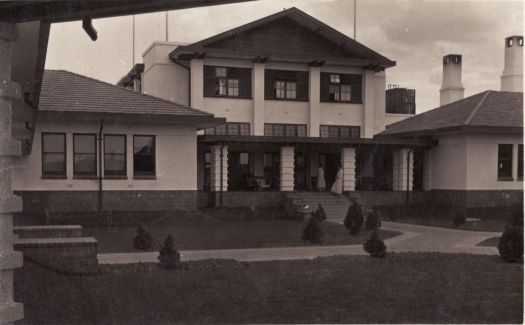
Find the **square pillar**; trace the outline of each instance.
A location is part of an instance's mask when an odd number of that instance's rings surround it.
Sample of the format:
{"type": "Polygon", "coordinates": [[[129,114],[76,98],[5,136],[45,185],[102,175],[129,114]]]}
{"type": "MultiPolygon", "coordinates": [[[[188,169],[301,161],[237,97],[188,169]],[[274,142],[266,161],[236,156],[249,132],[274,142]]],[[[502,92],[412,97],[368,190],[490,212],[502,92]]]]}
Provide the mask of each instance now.
{"type": "Polygon", "coordinates": [[[252,71],[253,71],[253,85],[252,89],[253,99],[253,116],[252,131],[252,135],[260,136],[264,136],[264,123],[265,101],[264,97],[265,93],[265,82],[264,78],[265,70],[265,63],[254,63],[252,71]]]}
{"type": "Polygon", "coordinates": [[[22,90],[19,84],[11,81],[12,69],[12,54],[13,44],[17,39],[17,25],[8,23],[0,22],[0,125],[0,244],[0,322],[8,324],[12,323],[23,318],[23,305],[14,301],[13,277],[14,269],[23,266],[23,258],[21,253],[13,250],[13,213],[22,211],[22,199],[14,194],[12,188],[12,170],[22,153],[20,141],[12,139],[12,131],[13,101],[22,99],[22,90]]]}
{"type": "Polygon", "coordinates": [[[308,136],[313,137],[319,137],[320,133],[319,129],[320,123],[320,67],[315,67],[311,66],[309,73],[309,96],[308,127],[308,136]]]}
{"type": "Polygon", "coordinates": [[[350,191],[355,191],[356,179],[356,174],[355,170],[356,162],[356,148],[342,148],[341,157],[341,164],[343,171],[343,192],[350,191]]]}
{"type": "Polygon", "coordinates": [[[372,138],[374,134],[374,124],[375,98],[374,86],[375,82],[374,73],[372,70],[364,70],[363,79],[363,86],[362,101],[363,99],[362,112],[361,137],[366,138],[372,138]]]}
{"type": "Polygon", "coordinates": [[[199,109],[203,109],[204,103],[203,105],[204,95],[203,97],[204,70],[203,72],[204,63],[202,59],[192,59],[190,62],[190,74],[191,78],[190,91],[191,89],[190,98],[190,106],[199,109]]]}
{"type": "Polygon", "coordinates": [[[226,146],[222,147],[222,145],[215,145],[210,148],[211,157],[210,178],[210,191],[215,192],[221,192],[221,146],[222,148],[222,190],[223,192],[227,191],[228,185],[228,147],[226,146]]]}
{"type": "Polygon", "coordinates": [[[393,191],[407,191],[407,179],[409,176],[408,183],[408,190],[411,191],[413,186],[413,153],[408,149],[398,149],[393,152],[393,191]],[[407,162],[408,164],[408,171],[407,168],[407,162]]]}
{"type": "Polygon", "coordinates": [[[280,191],[294,191],[294,147],[281,147],[280,150],[280,191]]]}

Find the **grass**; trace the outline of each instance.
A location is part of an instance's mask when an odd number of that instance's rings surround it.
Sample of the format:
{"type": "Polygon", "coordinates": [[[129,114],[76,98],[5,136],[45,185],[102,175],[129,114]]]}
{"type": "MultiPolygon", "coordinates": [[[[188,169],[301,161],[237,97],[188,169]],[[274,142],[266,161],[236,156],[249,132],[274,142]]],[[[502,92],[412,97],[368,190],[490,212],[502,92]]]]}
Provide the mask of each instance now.
{"type": "MultiPolygon", "coordinates": [[[[301,237],[305,222],[286,220],[269,220],[229,221],[221,220],[211,217],[202,217],[200,218],[188,218],[171,222],[167,225],[145,225],[147,231],[152,235],[157,247],[170,233],[174,238],[176,247],[183,250],[214,249],[259,248],[266,247],[282,247],[312,245],[302,241],[301,237]]],[[[103,227],[89,227],[83,229],[83,235],[95,237],[98,241],[98,253],[121,252],[133,252],[138,251],[132,247],[132,241],[136,234],[136,227],[116,227],[110,231],[103,227]]],[[[350,245],[357,244],[361,245],[366,241],[367,233],[363,232],[356,236],[351,236],[343,225],[326,222],[320,223],[324,234],[322,245],[350,245]]],[[[399,235],[399,232],[381,230],[380,235],[384,239],[399,235]]]]}
{"type": "Polygon", "coordinates": [[[452,220],[446,218],[430,216],[426,216],[408,217],[401,218],[394,220],[396,222],[414,224],[428,226],[440,227],[447,228],[472,231],[482,231],[499,232],[503,232],[508,221],[506,219],[486,218],[476,222],[467,222],[464,224],[457,227],[453,225],[452,220]]]}
{"type": "Polygon", "coordinates": [[[202,261],[187,270],[167,271],[155,269],[149,272],[116,273],[112,271],[92,276],[73,276],[61,275],[26,262],[24,268],[15,270],[15,300],[24,302],[25,324],[76,324],[80,323],[103,324],[246,323],[522,323],[523,299],[523,264],[506,264],[495,256],[479,256],[462,254],[406,253],[389,255],[384,259],[374,259],[367,256],[337,256],[310,260],[239,263],[231,261],[222,263],[202,261]]]}

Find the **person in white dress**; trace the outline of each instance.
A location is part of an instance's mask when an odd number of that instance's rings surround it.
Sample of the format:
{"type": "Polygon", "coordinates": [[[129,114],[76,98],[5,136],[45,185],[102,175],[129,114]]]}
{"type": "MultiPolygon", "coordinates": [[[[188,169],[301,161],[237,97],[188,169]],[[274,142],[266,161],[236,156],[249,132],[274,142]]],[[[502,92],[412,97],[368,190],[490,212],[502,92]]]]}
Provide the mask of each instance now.
{"type": "Polygon", "coordinates": [[[324,170],[321,164],[319,165],[318,174],[317,187],[318,191],[325,191],[326,185],[324,173],[324,170]]]}
{"type": "Polygon", "coordinates": [[[331,188],[331,192],[338,195],[342,194],[342,189],[343,175],[343,171],[341,167],[342,166],[338,166],[338,170],[336,178],[331,188]]]}

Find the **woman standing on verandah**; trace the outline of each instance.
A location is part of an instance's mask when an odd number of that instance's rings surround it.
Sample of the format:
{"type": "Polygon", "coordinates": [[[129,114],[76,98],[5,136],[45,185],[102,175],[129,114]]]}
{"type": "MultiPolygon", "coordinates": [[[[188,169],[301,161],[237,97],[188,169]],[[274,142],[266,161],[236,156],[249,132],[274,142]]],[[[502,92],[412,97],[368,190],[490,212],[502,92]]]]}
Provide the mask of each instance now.
{"type": "Polygon", "coordinates": [[[331,188],[331,192],[338,195],[342,194],[342,189],[343,175],[343,171],[340,165],[338,166],[338,170],[336,178],[331,188]]]}

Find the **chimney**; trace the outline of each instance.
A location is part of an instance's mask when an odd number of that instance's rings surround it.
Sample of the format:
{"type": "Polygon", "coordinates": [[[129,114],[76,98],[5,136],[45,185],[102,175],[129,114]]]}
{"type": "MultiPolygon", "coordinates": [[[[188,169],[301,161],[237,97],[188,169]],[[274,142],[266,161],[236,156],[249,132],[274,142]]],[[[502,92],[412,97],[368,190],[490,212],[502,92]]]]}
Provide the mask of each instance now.
{"type": "Polygon", "coordinates": [[[504,67],[501,78],[501,91],[523,92],[523,36],[510,36],[505,39],[504,67]]]}
{"type": "Polygon", "coordinates": [[[443,57],[443,76],[442,85],[440,91],[440,106],[446,105],[448,104],[464,98],[464,90],[461,79],[462,79],[462,55],[456,54],[449,54],[443,57]]]}

